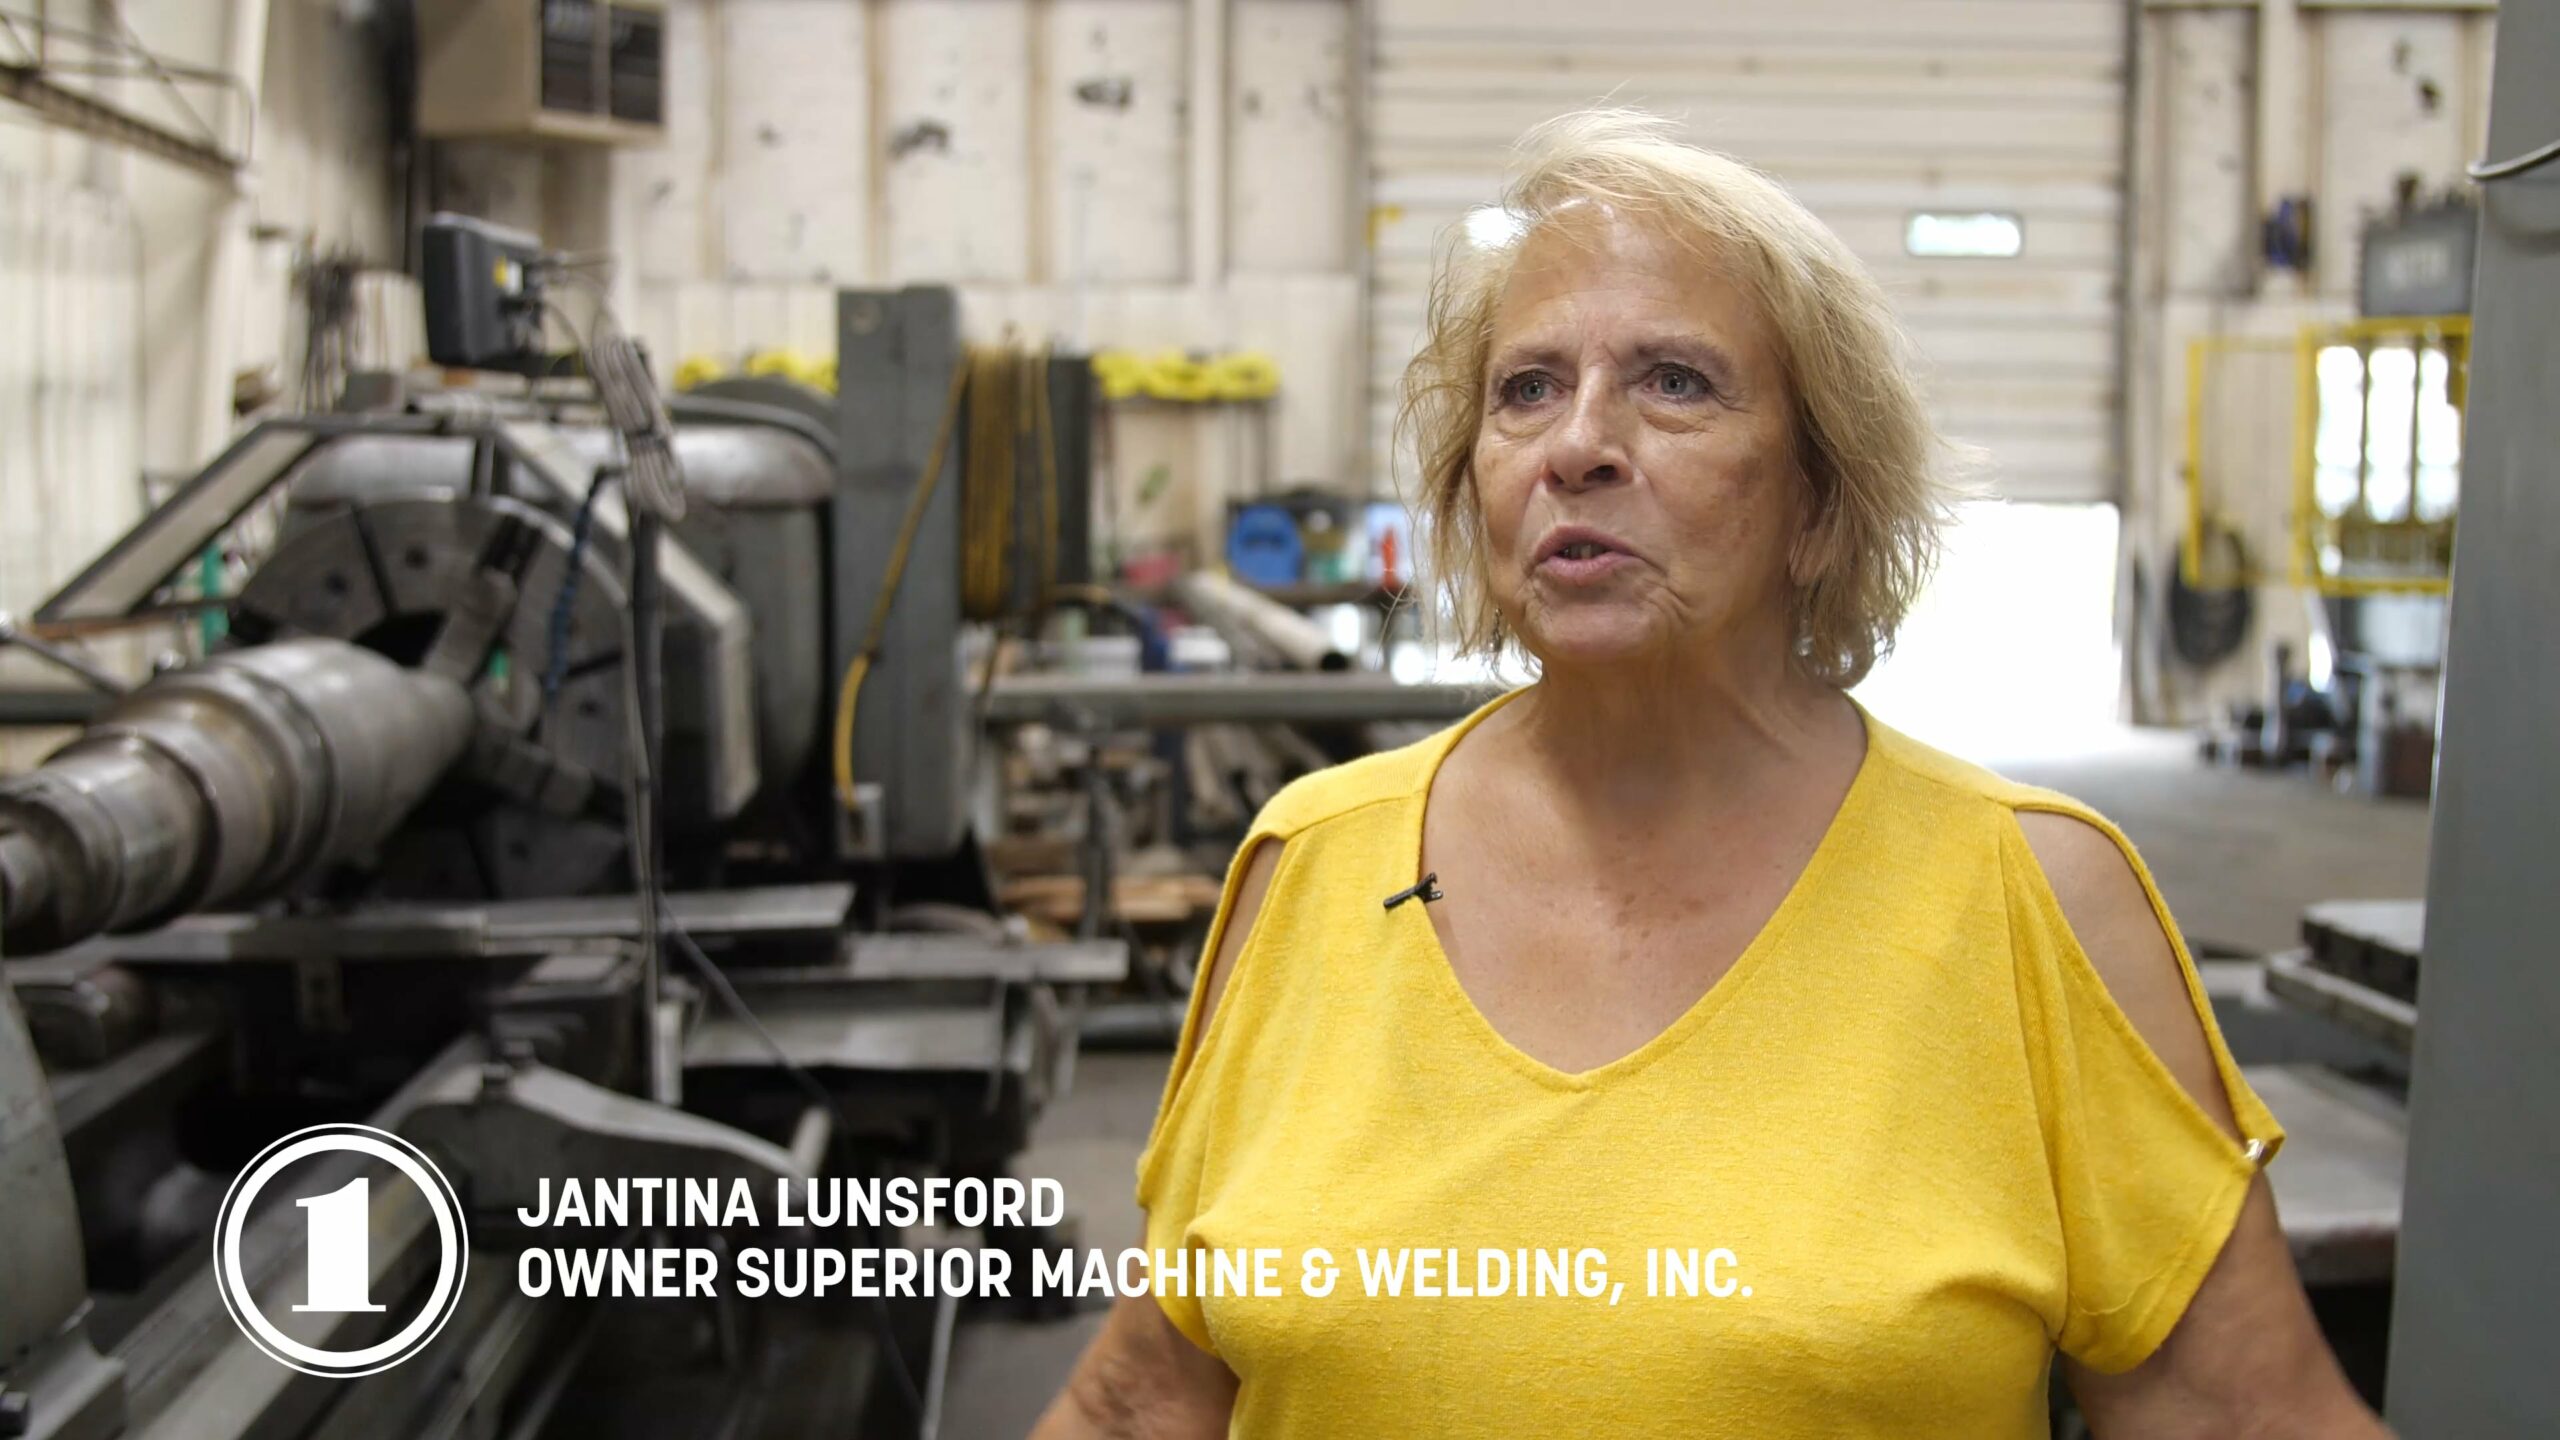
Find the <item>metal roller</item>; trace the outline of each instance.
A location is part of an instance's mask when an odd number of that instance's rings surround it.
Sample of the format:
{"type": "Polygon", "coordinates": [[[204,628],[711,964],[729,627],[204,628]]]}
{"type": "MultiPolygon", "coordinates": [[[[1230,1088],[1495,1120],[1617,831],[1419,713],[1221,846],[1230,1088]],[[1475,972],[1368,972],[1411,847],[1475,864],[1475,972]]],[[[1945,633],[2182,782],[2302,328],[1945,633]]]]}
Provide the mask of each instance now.
{"type": "Polygon", "coordinates": [[[145,928],[195,910],[252,900],[377,846],[464,753],[474,727],[472,702],[458,684],[339,641],[303,638],[237,651],[162,676],[126,697],[35,771],[0,782],[0,942],[12,953],[51,950],[98,933],[145,928]]]}

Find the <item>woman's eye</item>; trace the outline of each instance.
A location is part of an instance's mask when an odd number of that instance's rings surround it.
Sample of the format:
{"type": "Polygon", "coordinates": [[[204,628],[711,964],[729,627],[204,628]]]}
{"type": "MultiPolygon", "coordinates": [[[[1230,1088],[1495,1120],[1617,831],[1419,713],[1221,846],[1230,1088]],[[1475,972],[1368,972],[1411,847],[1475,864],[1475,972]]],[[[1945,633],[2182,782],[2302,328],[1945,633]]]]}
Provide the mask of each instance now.
{"type": "Polygon", "coordinates": [[[1698,398],[1707,394],[1709,388],[1703,376],[1685,366],[1669,365],[1660,368],[1656,373],[1656,383],[1662,394],[1669,398],[1680,399],[1698,398]]]}
{"type": "Polygon", "coordinates": [[[1503,388],[1504,398],[1512,403],[1537,404],[1553,396],[1553,385],[1549,377],[1535,372],[1512,377],[1505,382],[1503,388]]]}

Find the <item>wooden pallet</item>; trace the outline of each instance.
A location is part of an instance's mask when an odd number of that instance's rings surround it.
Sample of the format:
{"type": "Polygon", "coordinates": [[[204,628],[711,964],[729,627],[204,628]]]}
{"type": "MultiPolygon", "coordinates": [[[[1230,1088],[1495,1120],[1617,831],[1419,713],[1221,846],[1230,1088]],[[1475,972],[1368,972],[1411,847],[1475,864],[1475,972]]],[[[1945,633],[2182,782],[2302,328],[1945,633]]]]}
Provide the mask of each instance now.
{"type": "MultiPolygon", "coordinates": [[[[1157,876],[1122,876],[1113,884],[1113,909],[1117,917],[1132,924],[1182,924],[1208,917],[1219,903],[1222,882],[1218,877],[1196,874],[1157,876]]],[[[1004,905],[1032,919],[1070,926],[1081,917],[1085,904],[1085,879],[1077,875],[1022,876],[1002,883],[999,894],[1004,905]]]]}

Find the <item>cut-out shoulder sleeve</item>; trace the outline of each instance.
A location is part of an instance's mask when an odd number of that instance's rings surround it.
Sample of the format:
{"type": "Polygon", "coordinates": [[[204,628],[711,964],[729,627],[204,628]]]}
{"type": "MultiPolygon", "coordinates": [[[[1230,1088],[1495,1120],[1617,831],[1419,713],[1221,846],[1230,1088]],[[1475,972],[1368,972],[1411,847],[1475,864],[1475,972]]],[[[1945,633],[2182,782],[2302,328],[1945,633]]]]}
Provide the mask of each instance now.
{"type": "MultiPolygon", "coordinates": [[[[1249,984],[1252,914],[1242,914],[1258,869],[1261,873],[1260,897],[1266,897],[1287,843],[1265,813],[1231,859],[1218,906],[1201,950],[1202,957],[1147,1146],[1138,1161],[1136,1199],[1146,1213],[1145,1244],[1150,1251],[1178,1252],[1186,1247],[1191,1220],[1201,1207],[1200,1189],[1209,1148],[1218,1129],[1215,1060],[1204,1057],[1216,1032],[1232,1028],[1235,1010],[1249,984]]],[[[1210,1354],[1217,1353],[1196,1298],[1158,1294],[1159,1302],[1177,1329],[1210,1354]]]]}
{"type": "MultiPolygon", "coordinates": [[[[1400,813],[1391,803],[1411,796],[1432,748],[1457,732],[1452,728],[1431,739],[1309,773],[1286,785],[1263,805],[1231,862],[1203,949],[1205,971],[1194,989],[1148,1143],[1138,1162],[1136,1198],[1146,1213],[1146,1248],[1171,1254],[1202,1244],[1197,1232],[1218,1215],[1225,1175],[1269,1132],[1268,1089],[1238,1079],[1298,1050],[1302,1037],[1274,1024],[1279,1008],[1308,1001],[1308,964],[1321,964],[1336,922],[1344,918],[1344,895],[1330,877],[1386,873],[1388,853],[1403,847],[1379,818],[1400,813]]],[[[1175,1327],[1211,1355],[1219,1354],[1198,1299],[1158,1294],[1159,1303],[1175,1327]]]]}
{"type": "Polygon", "coordinates": [[[2121,1373],[2149,1356],[2177,1323],[2231,1233],[2250,1184],[2283,1142],[2282,1130],[2240,1073],[2216,1025],[2200,976],[2148,870],[2119,829],[2086,807],[2057,796],[2037,799],[2018,808],[2071,816],[2105,836],[2130,868],[2164,937],[2239,1133],[2235,1138],[2183,1085],[2120,1006],[2077,936],[2023,829],[2010,823],[2002,842],[2020,1014],[2068,1265],[2067,1314],[2056,1343],[2064,1353],[2100,1372],[2121,1373]]]}

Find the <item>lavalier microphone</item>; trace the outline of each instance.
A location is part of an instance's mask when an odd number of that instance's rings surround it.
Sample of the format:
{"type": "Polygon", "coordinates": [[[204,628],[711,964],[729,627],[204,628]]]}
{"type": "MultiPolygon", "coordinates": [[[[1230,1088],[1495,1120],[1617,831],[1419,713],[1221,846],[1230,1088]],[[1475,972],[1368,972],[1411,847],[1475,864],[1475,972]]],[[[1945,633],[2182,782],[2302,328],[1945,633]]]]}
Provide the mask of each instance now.
{"type": "Polygon", "coordinates": [[[1408,900],[1418,898],[1426,904],[1446,898],[1444,893],[1436,887],[1436,872],[1424,875],[1419,883],[1407,889],[1399,891],[1385,898],[1382,906],[1390,911],[1408,900]]]}

